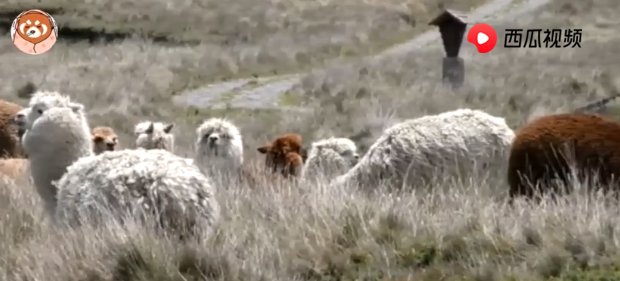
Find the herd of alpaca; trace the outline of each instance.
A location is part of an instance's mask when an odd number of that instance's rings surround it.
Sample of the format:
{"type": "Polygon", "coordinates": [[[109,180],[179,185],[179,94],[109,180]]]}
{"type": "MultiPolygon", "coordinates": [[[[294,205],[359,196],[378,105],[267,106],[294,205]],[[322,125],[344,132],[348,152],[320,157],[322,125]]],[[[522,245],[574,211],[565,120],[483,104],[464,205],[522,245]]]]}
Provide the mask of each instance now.
{"type": "MultiPolygon", "coordinates": [[[[174,155],[174,135],[170,132],[175,125],[148,121],[137,124],[134,131],[136,140],[134,149],[119,149],[117,137],[111,127],[89,127],[84,106],[59,93],[39,91],[33,94],[26,108],[6,106],[13,115],[0,115],[0,147],[4,152],[4,159],[0,160],[0,174],[10,177],[29,175],[53,222],[74,227],[86,221],[96,222],[108,215],[121,220],[127,215],[155,222],[166,230],[180,231],[213,229],[220,216],[220,206],[215,197],[217,191],[226,187],[215,177],[226,174],[244,178],[244,155],[242,134],[234,124],[226,119],[212,118],[205,121],[196,129],[193,159],[174,155]]],[[[553,180],[568,181],[571,167],[576,167],[581,180],[593,175],[605,186],[617,187],[615,171],[620,171],[620,124],[596,115],[577,113],[544,116],[525,125],[515,133],[502,117],[496,117],[479,110],[459,109],[452,111],[404,121],[385,130],[365,154],[360,156],[355,143],[349,139],[333,137],[313,142],[307,150],[299,134],[285,134],[256,149],[265,157],[265,173],[288,180],[297,179],[307,183],[320,179],[332,188],[350,185],[372,190],[384,185],[413,186],[428,182],[442,173],[466,176],[481,170],[486,171],[503,167],[507,162],[510,199],[519,196],[533,197],[539,191],[553,189],[553,180]]]]}

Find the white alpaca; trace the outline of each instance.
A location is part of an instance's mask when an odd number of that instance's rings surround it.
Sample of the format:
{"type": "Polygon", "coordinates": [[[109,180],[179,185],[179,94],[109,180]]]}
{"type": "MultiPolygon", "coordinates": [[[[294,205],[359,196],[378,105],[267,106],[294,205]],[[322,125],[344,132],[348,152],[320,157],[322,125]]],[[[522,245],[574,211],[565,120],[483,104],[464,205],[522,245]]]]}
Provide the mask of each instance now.
{"type": "Polygon", "coordinates": [[[175,142],[174,135],[170,133],[174,126],[174,124],[165,124],[158,122],[154,122],[146,121],[140,123],[135,126],[134,133],[136,136],[136,147],[146,149],[148,150],[153,149],[163,149],[173,153],[174,149],[175,142]]]}
{"type": "Polygon", "coordinates": [[[191,165],[184,159],[164,150],[124,150],[108,152],[94,156],[90,131],[81,104],[73,104],[68,107],[60,107],[49,109],[34,121],[24,141],[30,154],[31,174],[38,191],[55,221],[77,226],[87,218],[102,218],[108,212],[117,218],[122,215],[133,215],[135,211],[158,216],[156,221],[165,226],[173,228],[177,226],[186,227],[190,225],[209,230],[219,217],[220,209],[214,197],[214,189],[210,180],[205,177],[195,165],[191,165]]]}
{"type": "MultiPolygon", "coordinates": [[[[25,117],[19,115],[15,117],[15,121],[23,132],[21,139],[23,149],[28,154],[30,153],[25,143],[26,136],[29,134],[29,131],[35,121],[43,115],[47,110],[58,107],[71,108],[78,110],[83,110],[83,105],[71,101],[70,97],[61,94],[57,92],[38,92],[34,94],[29,103],[29,107],[20,111],[20,114],[25,114],[25,117]]],[[[88,126],[85,119],[83,121],[86,127],[88,126]]]]}
{"type": "Polygon", "coordinates": [[[479,110],[463,109],[457,110],[405,121],[385,130],[382,136],[371,146],[369,150],[351,170],[335,180],[335,184],[353,184],[363,187],[377,187],[379,180],[386,180],[390,183],[398,185],[416,185],[440,176],[439,172],[447,172],[448,175],[458,173],[465,176],[476,169],[495,168],[501,167],[506,162],[514,134],[513,130],[508,126],[503,118],[493,116],[479,110]]]}
{"type": "Polygon", "coordinates": [[[323,179],[330,180],[345,173],[357,163],[359,157],[356,144],[351,140],[347,138],[337,138],[334,137],[317,141],[312,143],[308,153],[308,157],[302,169],[302,178],[305,180],[311,180],[319,177],[323,179]]]}
{"type": "Polygon", "coordinates": [[[244,161],[242,136],[238,128],[234,124],[227,120],[219,118],[212,118],[203,122],[196,130],[195,153],[194,163],[200,167],[204,172],[214,176],[219,173],[238,171],[242,166],[244,161]]]}

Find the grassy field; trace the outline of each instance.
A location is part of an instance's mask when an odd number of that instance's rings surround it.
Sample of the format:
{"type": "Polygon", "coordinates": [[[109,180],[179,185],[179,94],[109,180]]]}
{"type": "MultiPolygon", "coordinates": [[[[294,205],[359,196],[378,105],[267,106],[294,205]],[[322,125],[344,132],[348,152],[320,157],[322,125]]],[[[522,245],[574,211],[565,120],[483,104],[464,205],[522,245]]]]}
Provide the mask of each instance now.
{"type": "MultiPolygon", "coordinates": [[[[189,155],[196,125],[209,116],[228,116],[243,130],[247,159],[257,159],[256,147],[277,134],[294,131],[303,135],[306,142],[332,135],[353,138],[364,152],[385,127],[401,120],[463,107],[479,108],[506,118],[515,130],[534,116],[568,110],[616,93],[620,90],[619,24],[617,3],[611,0],[583,1],[556,0],[540,12],[494,26],[501,40],[490,54],[479,54],[466,42],[461,53],[467,64],[466,85],[454,92],[440,85],[442,48],[428,48],[407,57],[390,58],[378,63],[363,62],[319,71],[306,76],[298,91],[310,97],[312,113],[305,114],[269,111],[219,110],[215,111],[175,108],[169,98],[181,90],[224,77],[307,67],[353,48],[355,56],[369,52],[379,44],[414,32],[394,10],[397,6],[423,18],[436,9],[434,1],[408,2],[335,1],[211,2],[176,1],[172,7],[166,1],[100,2],[78,3],[56,0],[42,3],[61,10],[57,19],[73,29],[76,37],[96,36],[81,29],[151,36],[150,42],[135,37],[118,43],[60,41],[48,55],[30,56],[19,54],[7,39],[0,39],[0,92],[3,98],[25,104],[14,93],[29,80],[42,89],[60,90],[86,105],[92,125],[110,125],[119,131],[124,146],[132,147],[131,131],[137,120],[154,119],[175,122],[179,153],[189,155]],[[583,28],[581,49],[503,49],[503,28],[583,28]],[[146,24],[157,17],[158,25],[146,24]]],[[[434,189],[392,194],[380,192],[371,198],[352,190],[327,190],[323,184],[290,190],[291,186],[276,186],[272,189],[250,190],[243,187],[220,191],[218,195],[224,211],[217,236],[181,244],[158,236],[141,226],[92,228],[61,232],[51,227],[41,212],[39,199],[31,184],[0,181],[0,275],[6,280],[98,281],[109,280],[322,280],[478,280],[483,281],[620,280],[619,205],[580,194],[537,205],[506,206],[504,176],[490,173],[457,183],[438,180],[434,189]]],[[[31,8],[29,1],[11,1],[0,5],[1,11],[31,8]]]]}

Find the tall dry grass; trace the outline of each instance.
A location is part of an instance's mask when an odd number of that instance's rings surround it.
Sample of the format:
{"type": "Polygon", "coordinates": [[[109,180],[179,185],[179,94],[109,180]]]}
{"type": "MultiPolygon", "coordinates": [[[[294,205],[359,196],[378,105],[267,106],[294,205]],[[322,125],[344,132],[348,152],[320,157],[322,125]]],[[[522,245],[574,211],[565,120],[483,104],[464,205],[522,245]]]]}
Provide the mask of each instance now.
{"type": "Polygon", "coordinates": [[[406,191],[398,193],[383,192],[379,186],[375,194],[362,193],[354,187],[330,188],[324,183],[297,186],[281,183],[269,188],[256,189],[219,183],[218,199],[223,208],[223,215],[215,236],[199,237],[183,242],[159,235],[154,229],[137,224],[120,225],[112,223],[103,226],[64,230],[50,225],[40,206],[39,200],[31,184],[2,181],[0,212],[0,275],[7,280],[356,280],[615,280],[618,261],[619,208],[616,201],[583,192],[585,188],[577,185],[577,191],[558,200],[543,199],[539,205],[518,200],[513,206],[507,204],[503,177],[496,174],[481,174],[472,178],[462,178],[458,181],[438,179],[432,189],[406,191]],[[596,279],[603,275],[610,279],[596,279]]]}

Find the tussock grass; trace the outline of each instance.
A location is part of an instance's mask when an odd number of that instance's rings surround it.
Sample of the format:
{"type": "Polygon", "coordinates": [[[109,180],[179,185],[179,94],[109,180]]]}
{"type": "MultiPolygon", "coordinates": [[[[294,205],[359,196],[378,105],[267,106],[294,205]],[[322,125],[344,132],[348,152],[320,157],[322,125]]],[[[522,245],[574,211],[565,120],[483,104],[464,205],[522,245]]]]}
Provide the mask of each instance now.
{"type": "Polygon", "coordinates": [[[129,223],[123,227],[113,224],[62,231],[51,226],[41,212],[40,204],[32,186],[4,182],[0,194],[2,216],[0,234],[1,261],[0,274],[9,280],[325,280],[617,280],[613,279],[597,279],[599,275],[613,278],[618,269],[618,204],[596,195],[577,192],[554,201],[545,198],[539,205],[517,200],[513,207],[506,203],[504,192],[497,180],[482,175],[461,183],[440,180],[435,189],[394,193],[380,192],[373,194],[361,193],[354,188],[333,189],[321,182],[308,186],[289,186],[285,183],[265,189],[252,189],[241,186],[220,190],[218,195],[224,211],[217,233],[208,237],[198,237],[182,243],[159,235],[149,227],[129,223]]]}

